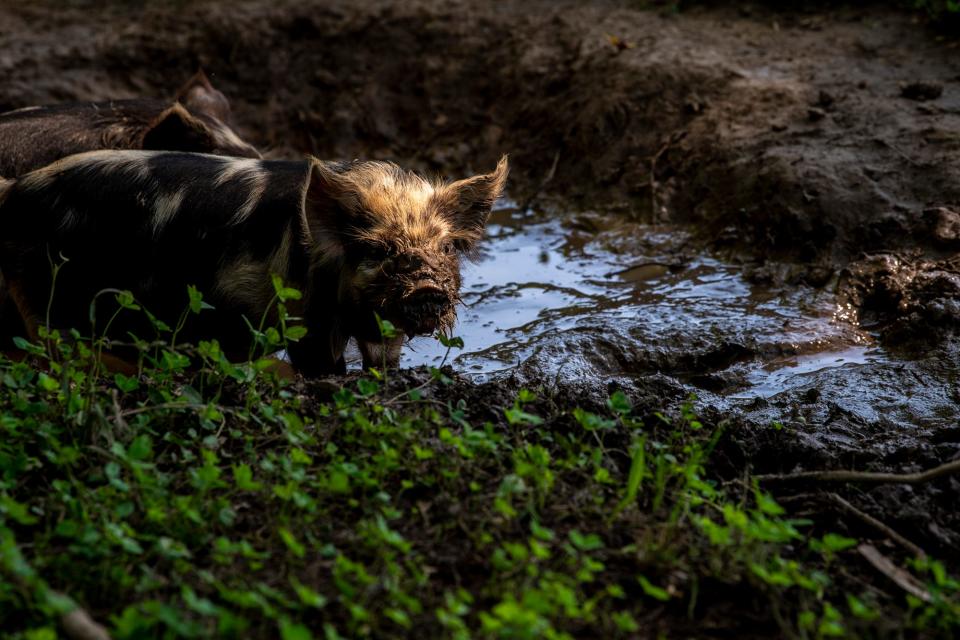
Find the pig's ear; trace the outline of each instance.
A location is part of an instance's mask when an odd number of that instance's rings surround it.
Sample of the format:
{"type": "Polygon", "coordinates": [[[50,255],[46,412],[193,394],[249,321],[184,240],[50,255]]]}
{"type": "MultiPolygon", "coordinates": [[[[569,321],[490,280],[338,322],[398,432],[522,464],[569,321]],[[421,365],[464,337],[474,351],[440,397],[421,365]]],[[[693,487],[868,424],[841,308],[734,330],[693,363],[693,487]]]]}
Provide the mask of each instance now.
{"type": "Polygon", "coordinates": [[[483,236],[484,230],[494,202],[502,194],[509,172],[508,157],[504,155],[493,172],[476,176],[455,182],[444,188],[441,193],[443,201],[442,209],[453,227],[452,232],[457,247],[461,252],[470,253],[483,236]]]}
{"type": "Polygon", "coordinates": [[[144,135],[142,145],[145,150],[203,151],[208,151],[215,147],[215,135],[206,124],[192,115],[180,104],[175,103],[172,107],[165,110],[150,124],[144,135]]]}
{"type": "Polygon", "coordinates": [[[312,252],[322,255],[325,260],[337,259],[343,256],[345,248],[345,241],[349,237],[352,224],[356,220],[360,205],[356,186],[341,173],[319,160],[313,160],[311,170],[305,190],[303,211],[306,240],[312,252]]]}
{"type": "Polygon", "coordinates": [[[203,70],[198,70],[196,74],[187,81],[179,90],[173,100],[182,104],[192,113],[202,113],[217,118],[226,124],[230,121],[231,111],[229,102],[223,93],[213,87],[203,70]]]}

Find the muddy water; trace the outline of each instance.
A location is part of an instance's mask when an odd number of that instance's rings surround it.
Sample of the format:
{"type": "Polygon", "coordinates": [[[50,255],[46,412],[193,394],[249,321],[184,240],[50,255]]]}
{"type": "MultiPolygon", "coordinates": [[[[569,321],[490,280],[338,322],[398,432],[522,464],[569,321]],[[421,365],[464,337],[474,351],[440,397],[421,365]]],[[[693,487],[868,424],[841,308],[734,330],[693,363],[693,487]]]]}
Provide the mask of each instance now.
{"type": "Polygon", "coordinates": [[[403,365],[437,365],[445,361],[481,380],[508,372],[522,364],[547,378],[564,373],[578,375],[621,375],[663,373],[732,398],[767,397],[801,385],[818,372],[829,368],[855,367],[887,358],[870,336],[838,318],[834,296],[803,287],[786,291],[763,288],[745,281],[740,267],[688,248],[688,236],[682,229],[641,225],[607,217],[578,214],[545,217],[507,207],[494,212],[481,260],[464,266],[464,303],[455,333],[463,339],[466,348],[450,352],[428,337],[413,341],[404,351],[403,365]]]}

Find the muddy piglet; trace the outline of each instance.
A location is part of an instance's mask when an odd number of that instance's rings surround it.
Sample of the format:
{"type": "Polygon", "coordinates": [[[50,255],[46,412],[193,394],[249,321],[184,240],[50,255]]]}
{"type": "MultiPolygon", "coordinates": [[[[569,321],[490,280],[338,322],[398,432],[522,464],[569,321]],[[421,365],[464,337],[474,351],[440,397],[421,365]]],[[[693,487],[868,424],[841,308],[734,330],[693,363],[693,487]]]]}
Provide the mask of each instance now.
{"type": "MultiPolygon", "coordinates": [[[[403,338],[448,330],[454,323],[459,300],[461,260],[475,252],[493,204],[503,189],[509,168],[505,156],[493,172],[449,183],[431,181],[386,162],[267,161],[175,152],[99,151],[71,156],[0,187],[0,269],[32,338],[48,316],[53,328],[76,328],[87,335],[103,330],[102,324],[90,327],[90,301],[105,288],[128,290],[151,312],[172,326],[187,304],[187,285],[196,285],[215,308],[195,316],[179,335],[183,341],[217,338],[229,358],[245,358],[252,338],[247,323],[276,322],[272,275],[303,292],[303,299],[288,302],[290,314],[302,318],[307,334],[288,348],[294,368],[309,376],[344,371],[344,348],[351,337],[357,340],[366,366],[398,365],[403,338]],[[392,322],[401,334],[384,342],[375,316],[392,322]],[[49,256],[67,257],[53,284],[49,256]]],[[[123,312],[111,323],[111,337],[153,336],[144,314],[123,312]]],[[[108,295],[98,297],[95,318],[110,318],[113,312],[108,295]]]]}

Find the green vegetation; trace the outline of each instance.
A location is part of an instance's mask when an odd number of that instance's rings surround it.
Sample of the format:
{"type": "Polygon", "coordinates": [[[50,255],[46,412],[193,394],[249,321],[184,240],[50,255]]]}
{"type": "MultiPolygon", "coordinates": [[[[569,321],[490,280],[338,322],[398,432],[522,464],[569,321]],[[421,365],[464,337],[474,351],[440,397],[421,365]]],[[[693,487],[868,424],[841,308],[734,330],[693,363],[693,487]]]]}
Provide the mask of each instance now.
{"type": "MultiPolygon", "coordinates": [[[[549,638],[695,635],[703,626],[743,634],[801,638],[858,637],[892,629],[948,635],[960,627],[960,586],[937,561],[918,559],[912,569],[928,582],[929,602],[851,575],[857,541],[790,514],[739,470],[726,479],[711,458],[727,436],[725,425],[702,422],[689,402],[662,412],[643,411],[618,391],[602,407],[551,396],[549,389],[506,391],[454,381],[449,371],[371,373],[329,383],[286,383],[273,375],[268,359],[230,364],[212,340],[193,347],[176,343],[176,330],[206,306],[193,290],[177,328],[156,321],[157,339],[138,343],[140,376],[104,375],[94,355],[107,344],[51,333],[39,345],[19,344],[33,354],[28,362],[0,361],[0,626],[14,637],[36,640],[58,637],[60,616],[80,603],[117,638],[279,637],[288,640],[352,637],[549,638]]],[[[278,327],[252,329],[256,353],[268,353],[303,335],[282,305],[299,294],[277,283],[278,327]]],[[[120,293],[121,313],[144,313],[132,296],[120,293]]],[[[442,338],[450,349],[463,345],[456,339],[442,338]]]]}
{"type": "Polygon", "coordinates": [[[955,0],[913,0],[913,4],[915,8],[925,11],[935,19],[944,19],[949,18],[954,19],[960,12],[960,3],[955,0]]]}

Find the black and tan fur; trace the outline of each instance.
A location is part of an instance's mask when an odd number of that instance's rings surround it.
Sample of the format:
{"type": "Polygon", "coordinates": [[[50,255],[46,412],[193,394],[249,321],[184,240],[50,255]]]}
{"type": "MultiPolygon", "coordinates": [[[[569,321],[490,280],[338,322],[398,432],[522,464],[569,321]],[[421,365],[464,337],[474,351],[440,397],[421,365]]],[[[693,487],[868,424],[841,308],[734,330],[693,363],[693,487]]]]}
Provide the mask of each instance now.
{"type": "MultiPolygon", "coordinates": [[[[259,152],[240,138],[230,126],[231,110],[227,97],[213,86],[201,70],[178,90],[172,100],[120,100],[94,103],[88,102],[31,107],[0,114],[0,177],[11,178],[45,166],[66,156],[101,149],[143,149],[192,151],[242,157],[260,158],[259,152]]],[[[3,281],[0,277],[0,349],[10,350],[12,337],[24,335],[23,327],[11,305],[3,281]]]]}
{"type": "MultiPolygon", "coordinates": [[[[384,162],[324,163],[312,158],[305,161],[246,160],[187,153],[101,151],[71,156],[0,187],[0,268],[32,333],[44,317],[51,290],[50,260],[62,255],[69,260],[59,272],[51,308],[51,326],[89,330],[88,310],[91,299],[103,288],[129,289],[152,312],[170,323],[186,307],[186,285],[196,285],[216,309],[200,315],[185,331],[184,340],[217,337],[231,357],[245,356],[251,338],[243,316],[257,323],[273,298],[272,273],[306,294],[290,311],[304,318],[309,334],[288,350],[295,368],[308,376],[342,370],[344,347],[351,336],[358,340],[366,365],[397,364],[402,337],[392,341],[384,354],[374,312],[391,321],[406,335],[425,334],[451,327],[459,298],[461,258],[475,250],[495,198],[502,192],[507,174],[506,158],[491,173],[448,184],[431,182],[384,162]]],[[[113,325],[112,336],[152,335],[137,313],[123,313],[113,325]]],[[[101,297],[96,318],[109,317],[108,298],[101,297]]]]}
{"type": "Polygon", "coordinates": [[[0,114],[0,176],[11,178],[42,167],[68,155],[101,149],[141,149],[190,151],[242,157],[261,157],[256,149],[241,139],[230,125],[230,106],[225,96],[213,87],[203,72],[199,72],[178,91],[173,100],[144,99],[70,103],[55,105],[28,107],[0,114]]]}

